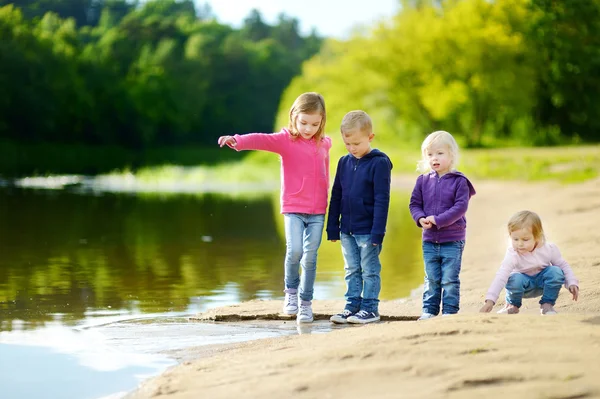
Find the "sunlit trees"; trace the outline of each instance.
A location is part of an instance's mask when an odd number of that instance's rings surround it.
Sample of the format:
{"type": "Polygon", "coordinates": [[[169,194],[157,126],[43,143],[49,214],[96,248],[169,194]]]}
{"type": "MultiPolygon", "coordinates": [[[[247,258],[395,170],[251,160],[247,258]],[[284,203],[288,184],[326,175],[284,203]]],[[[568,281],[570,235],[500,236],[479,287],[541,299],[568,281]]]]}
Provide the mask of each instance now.
{"type": "Polygon", "coordinates": [[[197,144],[212,145],[223,132],[270,131],[281,93],[293,76],[299,73],[302,62],[318,51],[321,39],[313,34],[304,37],[298,31],[298,21],[283,15],[274,26],[263,23],[259,13],[253,11],[240,30],[217,23],[207,5],[196,8],[193,0],[152,0],[139,3],[122,0],[84,0],[72,2],[23,1],[16,4],[0,8],[0,80],[3,85],[3,95],[0,101],[0,138],[26,142],[33,141],[118,145],[138,149],[172,145],[197,144]],[[87,19],[78,16],[84,8],[87,19]]]}

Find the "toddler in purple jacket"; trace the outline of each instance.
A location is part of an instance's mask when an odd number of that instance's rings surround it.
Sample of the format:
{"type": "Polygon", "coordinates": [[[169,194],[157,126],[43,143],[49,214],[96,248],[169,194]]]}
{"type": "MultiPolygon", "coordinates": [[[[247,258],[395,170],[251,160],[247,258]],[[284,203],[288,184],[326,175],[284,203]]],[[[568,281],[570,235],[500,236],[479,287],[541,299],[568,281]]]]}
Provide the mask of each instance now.
{"type": "Polygon", "coordinates": [[[412,217],[419,227],[423,229],[422,238],[423,255],[425,267],[423,302],[423,312],[419,320],[429,319],[439,314],[441,301],[443,315],[455,314],[459,311],[460,285],[459,275],[466,234],[466,220],[465,216],[470,198],[475,194],[475,189],[466,176],[456,170],[459,157],[459,148],[453,136],[445,131],[437,131],[430,134],[421,145],[422,159],[417,167],[422,174],[417,179],[411,197],[409,206],[412,217]]]}

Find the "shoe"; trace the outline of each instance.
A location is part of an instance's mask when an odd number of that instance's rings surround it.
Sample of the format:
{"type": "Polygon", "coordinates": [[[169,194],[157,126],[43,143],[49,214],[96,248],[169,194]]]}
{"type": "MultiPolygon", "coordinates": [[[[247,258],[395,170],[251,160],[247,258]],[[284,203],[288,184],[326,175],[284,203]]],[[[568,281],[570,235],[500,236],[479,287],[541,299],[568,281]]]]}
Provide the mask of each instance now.
{"type": "Polygon", "coordinates": [[[503,308],[497,311],[497,314],[518,314],[519,312],[519,308],[513,305],[507,303],[503,308]]]}
{"type": "Polygon", "coordinates": [[[379,313],[375,312],[368,312],[364,310],[360,310],[359,312],[347,318],[347,323],[358,324],[365,324],[380,321],[380,317],[379,313]]]}
{"type": "Polygon", "coordinates": [[[424,312],[418,319],[418,321],[420,321],[430,319],[436,317],[436,315],[431,313],[424,312]]]}
{"type": "Polygon", "coordinates": [[[298,324],[299,323],[309,323],[313,322],[313,315],[312,308],[311,304],[301,304],[300,307],[298,315],[296,319],[298,324]]]}
{"type": "Polygon", "coordinates": [[[540,312],[542,316],[547,315],[555,315],[559,313],[554,309],[552,305],[545,303],[541,305],[540,312]]]}
{"type": "Polygon", "coordinates": [[[297,293],[286,293],[285,296],[283,309],[283,313],[287,315],[296,315],[298,312],[298,298],[297,293]]]}
{"type": "Polygon", "coordinates": [[[341,313],[336,314],[330,317],[330,321],[337,324],[347,324],[348,322],[347,318],[355,314],[348,309],[344,309],[341,313]]]}

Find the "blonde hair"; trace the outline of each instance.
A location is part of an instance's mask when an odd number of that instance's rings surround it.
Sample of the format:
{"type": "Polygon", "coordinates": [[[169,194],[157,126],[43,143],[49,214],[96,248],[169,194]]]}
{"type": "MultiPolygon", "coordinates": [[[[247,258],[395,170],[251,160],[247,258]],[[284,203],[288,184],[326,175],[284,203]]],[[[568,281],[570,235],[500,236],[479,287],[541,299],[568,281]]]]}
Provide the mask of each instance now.
{"type": "Polygon", "coordinates": [[[325,134],[324,132],[326,121],[326,111],[324,98],[321,94],[314,92],[308,92],[300,95],[294,102],[289,113],[289,123],[288,128],[291,134],[294,139],[299,136],[296,126],[297,117],[301,113],[311,114],[320,113],[322,119],[318,130],[313,137],[318,143],[323,139],[325,134]]]}
{"type": "Polygon", "coordinates": [[[340,128],[341,133],[344,135],[352,133],[356,128],[360,132],[366,135],[371,134],[373,130],[373,126],[372,121],[370,117],[365,111],[359,110],[354,110],[349,112],[343,117],[340,128]]]}
{"type": "Polygon", "coordinates": [[[450,170],[455,171],[457,167],[459,159],[459,148],[457,142],[451,134],[445,131],[435,131],[426,137],[421,146],[421,151],[422,159],[417,164],[417,170],[422,173],[426,173],[430,171],[429,161],[427,155],[428,149],[435,145],[447,145],[451,158],[451,165],[450,170]]]}
{"type": "Polygon", "coordinates": [[[546,241],[540,217],[534,212],[525,210],[524,210],[516,213],[512,216],[508,222],[507,227],[509,235],[513,232],[525,228],[530,228],[533,236],[537,244],[542,244],[546,241]]]}

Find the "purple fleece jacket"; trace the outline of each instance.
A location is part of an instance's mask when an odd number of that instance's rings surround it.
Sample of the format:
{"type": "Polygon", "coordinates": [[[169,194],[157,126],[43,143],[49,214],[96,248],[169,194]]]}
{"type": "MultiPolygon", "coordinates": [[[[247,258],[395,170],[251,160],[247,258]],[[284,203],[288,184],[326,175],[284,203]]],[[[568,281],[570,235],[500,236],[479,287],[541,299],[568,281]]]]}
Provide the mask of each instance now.
{"type": "Polygon", "coordinates": [[[409,208],[413,219],[420,228],[419,219],[434,215],[436,223],[431,229],[423,229],[422,239],[429,242],[442,243],[461,240],[465,240],[466,234],[466,220],[465,216],[471,196],[475,195],[475,189],[469,180],[460,172],[450,172],[438,178],[437,173],[433,171],[428,174],[423,174],[418,177],[411,196],[409,208]]]}

